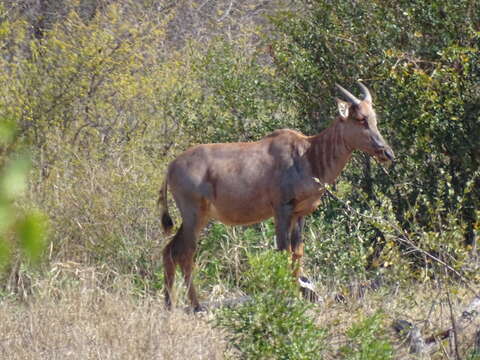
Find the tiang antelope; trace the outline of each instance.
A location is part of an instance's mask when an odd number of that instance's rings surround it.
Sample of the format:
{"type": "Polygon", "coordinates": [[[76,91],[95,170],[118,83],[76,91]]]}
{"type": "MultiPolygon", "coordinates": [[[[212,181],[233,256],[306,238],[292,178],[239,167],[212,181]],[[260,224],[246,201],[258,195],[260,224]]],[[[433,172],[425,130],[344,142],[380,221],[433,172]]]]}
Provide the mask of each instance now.
{"type": "Polygon", "coordinates": [[[381,162],[392,161],[395,155],[378,130],[376,113],[373,108],[371,94],[364,84],[359,83],[363,96],[362,101],[342,87],[336,84],[346,101],[336,98],[339,114],[330,126],[317,135],[307,136],[296,131],[287,129],[277,130],[259,141],[252,142],[204,144],[191,147],[170,163],[158,202],[161,208],[161,221],[166,234],[172,229],[173,223],[168,211],[167,196],[168,185],[181,215],[183,222],[177,232],[163,250],[163,259],[165,278],[165,300],[167,307],[171,307],[176,264],[181,267],[188,289],[188,296],[195,310],[201,309],[192,280],[192,274],[198,236],[209,220],[214,219],[229,225],[255,224],[274,216],[277,248],[291,253],[294,260],[299,263],[305,251],[301,235],[305,216],[311,213],[318,207],[325,188],[318,184],[333,184],[349,160],[354,150],[359,150],[374,156],[381,162]]]}

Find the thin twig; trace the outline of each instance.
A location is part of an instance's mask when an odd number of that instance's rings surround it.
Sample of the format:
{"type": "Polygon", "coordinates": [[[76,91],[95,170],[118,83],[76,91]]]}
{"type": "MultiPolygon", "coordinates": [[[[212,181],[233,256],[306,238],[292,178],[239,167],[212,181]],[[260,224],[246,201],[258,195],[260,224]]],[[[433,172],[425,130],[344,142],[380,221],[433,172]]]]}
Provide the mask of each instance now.
{"type": "Polygon", "coordinates": [[[455,359],[460,360],[459,348],[457,327],[455,317],[453,311],[453,307],[452,305],[449,291],[446,289],[447,300],[450,312],[450,318],[452,326],[452,328],[451,335],[452,335],[455,354],[455,359]]]}
{"type": "Polygon", "coordinates": [[[218,22],[222,22],[225,18],[229,16],[231,10],[234,2],[234,0],[231,0],[228,8],[225,12],[217,21],[218,22]]]}
{"type": "MultiPolygon", "coordinates": [[[[400,236],[392,237],[395,241],[404,243],[410,247],[412,251],[415,251],[420,253],[432,260],[438,263],[460,278],[460,280],[464,283],[465,287],[475,295],[475,297],[480,297],[480,294],[474,289],[470,285],[468,279],[457,270],[442,260],[423,249],[414,244],[413,241],[409,240],[408,234],[405,231],[394,224],[390,223],[389,225],[398,233],[402,235],[400,236]]],[[[325,193],[333,199],[341,203],[348,211],[357,215],[361,217],[383,223],[386,221],[382,218],[364,214],[360,212],[339,198],[329,190],[327,186],[325,186],[325,193]]]]}

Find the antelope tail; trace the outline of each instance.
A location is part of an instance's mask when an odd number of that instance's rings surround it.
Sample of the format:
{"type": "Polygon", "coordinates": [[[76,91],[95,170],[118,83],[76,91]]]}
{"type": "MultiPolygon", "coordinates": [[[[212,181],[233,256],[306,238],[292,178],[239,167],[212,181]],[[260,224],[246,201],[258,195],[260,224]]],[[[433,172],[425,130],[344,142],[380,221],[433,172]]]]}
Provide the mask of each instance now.
{"type": "Polygon", "coordinates": [[[167,189],[168,185],[167,179],[166,177],[160,189],[159,193],[159,197],[157,203],[158,208],[159,206],[161,217],[161,221],[164,232],[168,235],[171,231],[173,227],[173,221],[168,211],[167,193],[167,189]]]}

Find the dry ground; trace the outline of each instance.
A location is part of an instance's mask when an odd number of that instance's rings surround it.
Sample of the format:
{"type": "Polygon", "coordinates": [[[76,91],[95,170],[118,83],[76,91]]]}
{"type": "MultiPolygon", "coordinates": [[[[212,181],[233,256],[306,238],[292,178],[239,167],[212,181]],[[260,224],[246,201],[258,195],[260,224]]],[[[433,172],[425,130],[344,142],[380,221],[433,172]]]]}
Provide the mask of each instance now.
{"type": "Polygon", "coordinates": [[[225,345],[219,331],[212,328],[204,319],[190,315],[180,310],[169,313],[164,310],[161,298],[135,296],[130,285],[118,283],[113,289],[105,290],[95,281],[97,274],[93,269],[78,269],[76,274],[69,268],[69,274],[55,279],[43,280],[36,284],[32,295],[23,300],[5,300],[0,303],[0,351],[2,359],[172,359],[223,359],[225,345]]]}
{"type": "MultiPolygon", "coordinates": [[[[92,268],[83,268],[77,264],[58,264],[48,276],[32,281],[32,291],[20,300],[16,298],[4,298],[0,304],[0,351],[2,359],[186,359],[219,359],[235,357],[226,344],[225,334],[211,324],[214,314],[193,315],[186,312],[182,308],[170,313],[164,310],[161,295],[139,296],[129,280],[118,277],[114,285],[106,289],[101,284],[99,271],[92,268]]],[[[346,330],[353,324],[379,311],[383,313],[385,335],[394,345],[397,359],[411,358],[407,347],[390,328],[393,320],[402,319],[414,322],[426,336],[451,327],[451,314],[447,299],[445,287],[418,284],[407,288],[387,288],[368,293],[361,299],[347,295],[347,303],[336,302],[330,288],[319,289],[324,299],[315,315],[317,324],[328,331],[327,348],[318,358],[333,359],[339,358],[338,348],[347,342],[346,330]]],[[[473,296],[467,289],[458,288],[450,295],[453,311],[458,317],[473,296]]],[[[479,326],[478,321],[473,323],[459,339],[461,355],[472,347],[474,330],[479,326]]],[[[433,359],[448,359],[453,353],[452,342],[446,340],[433,359]]]]}

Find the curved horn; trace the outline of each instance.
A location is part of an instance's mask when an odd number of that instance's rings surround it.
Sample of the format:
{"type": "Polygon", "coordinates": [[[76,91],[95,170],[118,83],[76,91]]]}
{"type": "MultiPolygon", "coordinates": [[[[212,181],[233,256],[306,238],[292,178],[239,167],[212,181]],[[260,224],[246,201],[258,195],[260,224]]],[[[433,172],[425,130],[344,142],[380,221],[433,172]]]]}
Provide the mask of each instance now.
{"type": "Polygon", "coordinates": [[[359,105],[361,101],[347,90],[338,84],[335,84],[336,86],[348,100],[350,102],[354,104],[355,105],[359,105]]]}
{"type": "Polygon", "coordinates": [[[364,84],[359,81],[358,80],[358,84],[361,89],[362,92],[364,96],[364,101],[371,103],[372,103],[372,97],[368,89],[364,84]]]}

